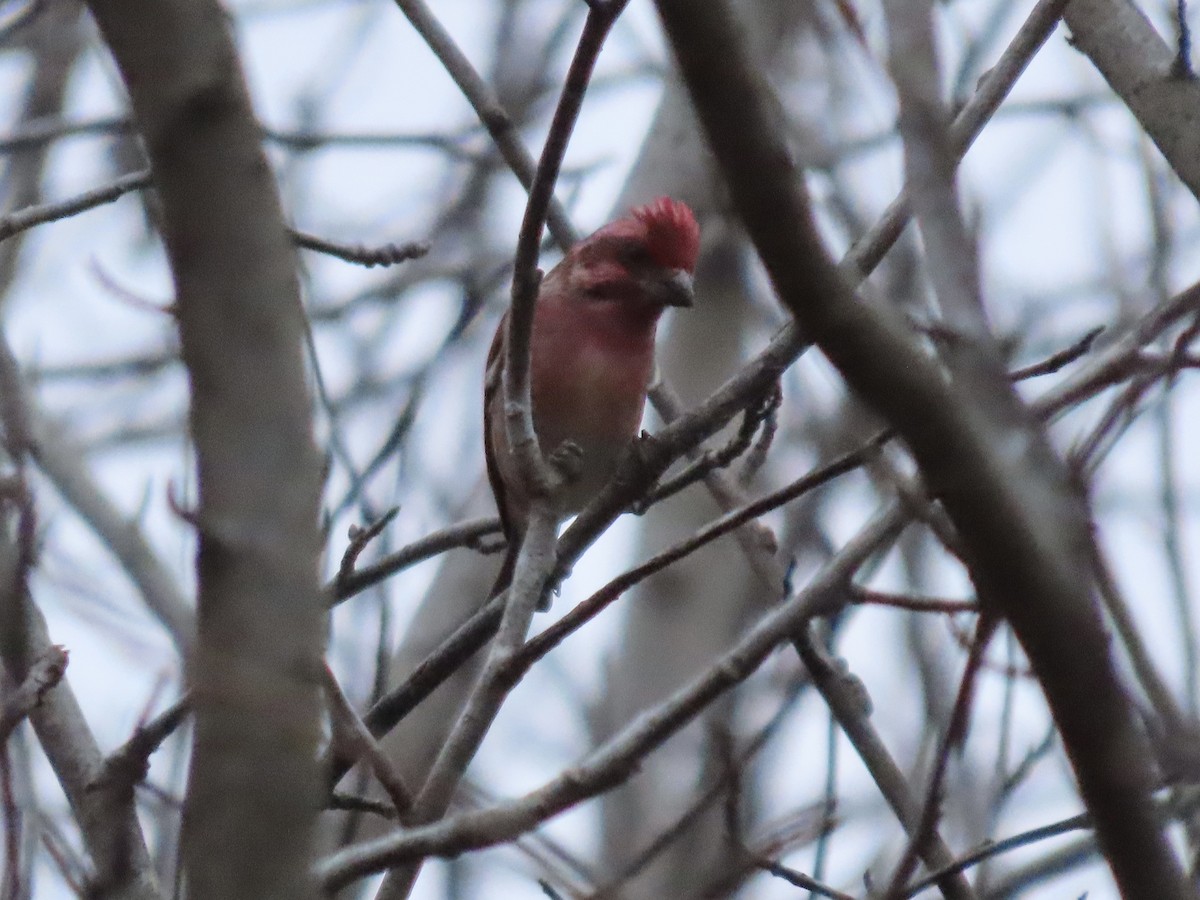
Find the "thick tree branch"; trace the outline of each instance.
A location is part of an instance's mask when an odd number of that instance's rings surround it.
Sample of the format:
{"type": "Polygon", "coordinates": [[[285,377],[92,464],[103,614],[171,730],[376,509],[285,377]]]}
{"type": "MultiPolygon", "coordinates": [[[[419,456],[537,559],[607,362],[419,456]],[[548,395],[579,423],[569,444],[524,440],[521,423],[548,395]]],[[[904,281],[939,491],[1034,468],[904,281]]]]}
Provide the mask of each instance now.
{"type": "Polygon", "coordinates": [[[184,828],[183,852],[189,895],[194,898],[303,898],[313,893],[306,873],[320,799],[318,770],[320,649],[325,622],[316,571],[321,542],[317,519],[322,465],[312,437],[296,259],[224,12],[218,3],[201,0],[126,3],[122,0],[95,0],[89,4],[127,85],[163,211],[163,235],[173,271],[181,347],[192,390],[190,423],[199,474],[198,637],[190,672],[196,723],[184,828]]]}
{"type": "Polygon", "coordinates": [[[1101,619],[1082,574],[1088,570],[1090,539],[1082,506],[1036,425],[1014,396],[979,378],[952,386],[888,311],[860,304],[837,273],[816,232],[802,178],[789,157],[763,82],[749,65],[730,12],[721,0],[698,6],[682,0],[658,0],[659,11],[703,125],[740,214],[781,299],[855,391],[890,422],[908,444],[934,494],[941,500],[957,528],[979,596],[1010,621],[1042,684],[1117,882],[1129,897],[1194,898],[1148,802],[1153,779],[1141,737],[1112,665],[1101,619]],[[978,390],[986,390],[987,402],[973,405],[978,390]]]}
{"type": "Polygon", "coordinates": [[[1200,199],[1200,81],[1175,73],[1176,52],[1159,35],[1138,6],[1129,0],[1071,0],[1063,16],[1071,30],[1072,44],[1088,57],[1136,118],[1192,195],[1200,199]]]}

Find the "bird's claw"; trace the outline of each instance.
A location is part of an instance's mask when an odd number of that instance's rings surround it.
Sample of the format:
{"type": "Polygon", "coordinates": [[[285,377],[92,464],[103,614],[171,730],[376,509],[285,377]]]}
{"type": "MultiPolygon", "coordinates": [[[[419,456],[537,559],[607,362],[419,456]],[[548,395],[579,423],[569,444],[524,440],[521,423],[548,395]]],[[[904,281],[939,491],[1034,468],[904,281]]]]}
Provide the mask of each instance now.
{"type": "Polygon", "coordinates": [[[642,430],[631,446],[632,454],[638,465],[644,469],[651,465],[654,457],[660,450],[660,443],[657,437],[648,431],[642,430]]]}
{"type": "Polygon", "coordinates": [[[581,446],[574,441],[565,440],[548,456],[548,463],[569,483],[578,480],[582,473],[582,469],[584,452],[581,446]]]}

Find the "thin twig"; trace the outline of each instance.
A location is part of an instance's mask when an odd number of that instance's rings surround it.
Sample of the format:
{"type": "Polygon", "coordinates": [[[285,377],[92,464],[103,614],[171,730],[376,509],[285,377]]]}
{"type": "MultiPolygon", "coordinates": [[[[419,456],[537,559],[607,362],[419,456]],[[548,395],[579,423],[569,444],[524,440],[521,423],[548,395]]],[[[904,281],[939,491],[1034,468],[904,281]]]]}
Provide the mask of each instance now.
{"type": "Polygon", "coordinates": [[[533,320],[541,276],[537,264],[542,232],[549,214],[562,161],[581,109],[585,92],[604,42],[625,4],[621,2],[590,8],[566,77],[531,184],[515,252],[510,308],[506,321],[503,391],[507,442],[521,480],[534,498],[550,496],[559,480],[544,458],[533,425],[530,372],[533,320]]]}
{"type": "MultiPolygon", "coordinates": [[[[921,830],[921,805],[905,775],[869,722],[870,702],[857,679],[842,669],[816,641],[811,626],[792,636],[792,642],[832,713],[911,841],[921,830]],[[849,680],[853,686],[844,685],[849,680]]],[[[933,827],[917,847],[921,858],[931,870],[950,864],[954,857],[934,827],[933,827]]],[[[948,876],[937,883],[946,898],[973,898],[974,894],[968,882],[960,877],[948,876]]]]}
{"type": "Polygon", "coordinates": [[[47,827],[47,823],[43,821],[41,829],[41,842],[58,869],[59,874],[76,897],[85,897],[91,877],[86,867],[79,858],[73,855],[69,846],[58,832],[47,827]]]}
{"type": "Polygon", "coordinates": [[[39,225],[67,218],[114,201],[131,192],[148,188],[152,182],[150,172],[145,170],[125,175],[108,184],[63,201],[28,207],[0,218],[0,242],[39,225]]]}
{"type": "Polygon", "coordinates": [[[482,551],[481,539],[500,532],[499,520],[493,517],[466,521],[429,534],[418,540],[389,554],[371,565],[340,575],[325,589],[332,603],[337,604],[377,584],[396,573],[439,554],[458,547],[467,547],[482,551]]]}
{"type": "MultiPolygon", "coordinates": [[[[435,150],[457,159],[471,159],[479,157],[461,145],[468,134],[454,136],[432,133],[415,133],[323,132],[282,129],[262,124],[261,131],[264,140],[297,152],[307,152],[336,147],[340,148],[417,147],[435,150]]],[[[0,138],[0,155],[36,148],[64,138],[98,136],[115,136],[132,134],[136,128],[133,120],[127,117],[102,117],[93,119],[73,120],[58,116],[27,120],[18,128],[0,138]]]]}
{"type": "Polygon", "coordinates": [[[526,665],[543,655],[617,599],[623,593],[652,574],[693,553],[700,548],[762,515],[815,489],[853,470],[862,464],[863,451],[852,451],[777,491],[731,511],[707,524],[692,535],[659,553],[613,580],[568,612],[529,641],[513,661],[513,665],[526,665]]]}
{"type": "Polygon", "coordinates": [[[812,616],[832,612],[852,575],[896,535],[896,521],[887,516],[873,518],[799,594],[771,610],[708,668],[661,705],[645,713],[591,753],[585,760],[523,797],[489,809],[463,815],[346,848],[317,864],[316,875],[326,891],[334,891],[367,874],[434,855],[451,855],[508,841],[584,800],[619,785],[635,772],[641,759],[703,711],[717,697],[749,677],[780,643],[801,628],[812,616]]]}
{"type": "Polygon", "coordinates": [[[817,895],[835,900],[855,900],[852,896],[826,885],[816,878],[805,874],[752,850],[743,839],[740,811],[741,807],[741,770],[736,766],[733,756],[732,742],[727,737],[722,741],[725,778],[730,784],[724,807],[727,839],[733,844],[738,853],[754,868],[768,873],[800,889],[808,890],[810,895],[817,895]]]}
{"type": "Polygon", "coordinates": [[[9,739],[15,729],[40,703],[45,693],[61,681],[68,663],[68,652],[58,644],[47,649],[29,670],[23,682],[5,698],[0,708],[0,802],[3,808],[6,870],[4,895],[7,900],[18,900],[22,897],[21,834],[23,826],[23,818],[14,794],[8,744],[9,739]]]}
{"type": "MultiPolygon", "coordinates": [[[[1039,0],[997,62],[980,81],[974,94],[952,122],[949,136],[956,160],[960,161],[1007,96],[1026,67],[1058,25],[1069,0],[1039,0]]],[[[910,217],[909,191],[906,187],[889,205],[880,220],[853,245],[840,266],[856,283],[872,271],[896,241],[910,217]]]]}
{"type": "Polygon", "coordinates": [[[1104,326],[1097,326],[1086,333],[1077,341],[1065,348],[1054,353],[1045,359],[1021,368],[1011,371],[1009,377],[1014,381],[1022,381],[1056,372],[1090,352],[1096,340],[1105,330],[1104,326]]]}
{"type": "Polygon", "coordinates": [[[143,781],[148,771],[150,757],[183,723],[191,712],[191,696],[186,694],[153,719],[138,725],[127,741],[107,756],[95,781],[96,786],[102,785],[120,795],[132,795],[133,788],[143,781]]]}
{"type": "Polygon", "coordinates": [[[969,613],[978,613],[980,608],[977,602],[909,596],[855,587],[850,598],[851,602],[856,604],[886,606],[910,611],[948,614],[969,613]]]}
{"type": "MultiPolygon", "coordinates": [[[[710,472],[728,467],[736,459],[751,449],[755,435],[761,427],[764,435],[758,446],[760,456],[764,458],[774,432],[774,426],[768,426],[783,399],[777,382],[764,395],[752,399],[744,411],[742,421],[735,435],[721,449],[694,453],[691,462],[670,479],[661,483],[634,505],[635,513],[642,514],[655,504],[672,496],[704,478],[710,472]]],[[[673,392],[663,381],[651,388],[651,396],[656,408],[661,410],[663,400],[673,398],[673,392]]],[[[751,474],[761,466],[761,460],[747,459],[745,473],[751,474]]]]}
{"type": "Polygon", "coordinates": [[[1143,370],[1140,356],[1142,349],[1154,341],[1187,316],[1200,310],[1200,282],[1196,282],[1165,301],[1157,304],[1148,312],[1130,325],[1126,332],[1093,356],[1090,360],[1031,404],[1032,410],[1040,417],[1051,417],[1092,397],[1109,387],[1122,381],[1143,370]]]}
{"type": "MultiPolygon", "coordinates": [[[[489,133],[507,164],[527,191],[531,190],[535,173],[535,162],[521,140],[520,133],[492,89],[476,70],[423,0],[396,0],[397,5],[436,56],[470,104],[489,133]]],[[[576,241],[576,235],[565,212],[557,202],[552,200],[549,207],[548,223],[558,245],[564,252],[576,241]]]]}
{"type": "Polygon", "coordinates": [[[1177,34],[1177,51],[1171,67],[1171,75],[1176,78],[1195,79],[1195,74],[1191,61],[1191,34],[1187,16],[1187,0],[1176,0],[1175,11],[1177,34]]]}
{"type": "Polygon", "coordinates": [[[916,867],[918,859],[925,855],[926,844],[934,839],[941,810],[942,793],[951,755],[956,748],[960,750],[965,740],[975,687],[987,647],[996,630],[997,622],[988,618],[981,618],[978,623],[946,731],[940,743],[917,826],[910,834],[908,846],[896,868],[884,897],[890,900],[898,900],[906,894],[905,885],[916,867]]]}
{"type": "Polygon", "coordinates": [[[387,803],[371,798],[336,792],[330,795],[326,805],[326,809],[354,812],[363,812],[378,815],[385,819],[392,820],[397,820],[397,811],[394,803],[387,803]]]}
{"type": "MultiPolygon", "coordinates": [[[[829,711],[825,750],[826,764],[821,815],[821,826],[818,833],[812,869],[813,877],[819,881],[823,880],[828,858],[831,840],[836,826],[838,801],[837,792],[838,756],[838,728],[835,716],[829,711]]],[[[808,900],[813,900],[815,892],[810,892],[808,900]]]]}
{"type": "Polygon", "coordinates": [[[796,870],[764,857],[756,857],[753,861],[757,867],[780,879],[800,889],[809,891],[811,895],[816,895],[836,900],[855,900],[854,895],[847,894],[821,882],[796,870]]]}
{"type": "Polygon", "coordinates": [[[377,266],[387,267],[425,256],[430,251],[430,244],[426,241],[415,241],[398,244],[387,243],[376,247],[342,244],[292,228],[291,233],[293,241],[298,247],[314,251],[369,268],[377,266]]]}
{"type": "MultiPolygon", "coordinates": [[[[612,900],[621,896],[624,885],[633,879],[670,846],[684,838],[703,813],[729,792],[731,782],[727,773],[722,777],[716,778],[677,818],[675,822],[660,832],[613,877],[599,886],[588,900],[612,900]]],[[[791,685],[787,696],[773,715],[770,721],[749,738],[738,752],[733,764],[735,771],[750,765],[766,745],[769,739],[779,732],[787,716],[801,697],[806,686],[802,681],[791,685]]]]}
{"type": "MultiPolygon", "coordinates": [[[[0,218],[0,242],[40,225],[68,218],[117,200],[129,193],[150,188],[153,183],[151,174],[147,169],[122,176],[107,184],[85,192],[69,199],[26,208],[0,218]]],[[[399,244],[386,244],[376,247],[340,244],[297,229],[290,229],[291,236],[297,246],[368,267],[393,265],[424,256],[431,249],[427,241],[416,241],[399,244]]]]}
{"type": "Polygon", "coordinates": [[[22,814],[14,792],[8,744],[0,744],[0,807],[3,811],[4,827],[4,840],[6,869],[4,877],[4,900],[21,900],[23,867],[21,850],[24,825],[22,814]]]}
{"type": "Polygon", "coordinates": [[[323,669],[324,688],[328,699],[335,740],[341,751],[340,756],[350,761],[365,760],[394,806],[394,815],[402,822],[406,822],[413,805],[413,797],[401,774],[364,724],[343,691],[331,669],[326,665],[323,669]]]}
{"type": "MultiPolygon", "coordinates": [[[[1005,776],[999,788],[999,797],[1001,801],[1017,789],[1025,780],[1033,769],[1037,762],[1046,757],[1056,744],[1057,732],[1051,725],[1041,741],[1029,749],[1011,772],[1005,776]]],[[[1010,683],[1015,679],[1008,679],[1010,683]]]]}
{"type": "MultiPolygon", "coordinates": [[[[103,768],[103,758],[68,682],[62,681],[52,689],[43,693],[42,702],[29,711],[30,722],[65,794],[77,812],[76,819],[94,868],[89,884],[99,893],[107,892],[144,900],[161,896],[149,863],[143,835],[132,805],[113,805],[111,794],[94,790],[94,775],[103,768]]],[[[43,658],[52,647],[42,613],[26,594],[14,592],[10,581],[0,598],[0,652],[10,673],[26,674],[31,659],[43,658]],[[14,617],[19,623],[19,631],[14,631],[14,617]]],[[[0,549],[0,570],[10,577],[16,552],[10,547],[0,549]]]]}
{"type": "MultiPolygon", "coordinates": [[[[730,512],[710,523],[699,531],[611,581],[526,643],[509,662],[508,679],[518,679],[535,662],[614,602],[629,588],[674,562],[766,513],[828,483],[862,464],[868,451],[860,450],[850,452],[780,489],[730,512]]],[[[387,732],[491,638],[499,624],[504,600],[504,595],[496,598],[454,632],[410,674],[406,680],[378,701],[363,719],[376,738],[387,732]]],[[[332,770],[335,784],[349,767],[344,760],[336,760],[332,770]]]]}
{"type": "Polygon", "coordinates": [[[355,566],[359,557],[371,541],[378,537],[399,512],[399,506],[391,508],[375,521],[364,527],[351,525],[349,531],[349,543],[344,553],[334,580],[335,591],[340,593],[345,583],[354,573],[355,566]]]}
{"type": "Polygon", "coordinates": [[[956,860],[951,864],[936,871],[908,887],[903,895],[906,898],[915,897],[923,891],[936,884],[942,878],[949,875],[960,873],[989,858],[1044,840],[1074,831],[1091,828],[1091,817],[1086,813],[1082,813],[1054,823],[1029,830],[1002,840],[991,843],[956,860]]]}

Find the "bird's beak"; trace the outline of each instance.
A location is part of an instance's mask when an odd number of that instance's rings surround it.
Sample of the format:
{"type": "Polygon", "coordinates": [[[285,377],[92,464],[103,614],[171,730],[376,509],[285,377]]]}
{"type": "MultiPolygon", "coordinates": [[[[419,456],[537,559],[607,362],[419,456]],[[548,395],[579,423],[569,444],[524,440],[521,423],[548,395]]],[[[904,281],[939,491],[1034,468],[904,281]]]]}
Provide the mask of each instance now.
{"type": "Polygon", "coordinates": [[[691,273],[682,269],[672,271],[671,276],[662,282],[662,295],[664,305],[679,307],[692,307],[695,299],[694,292],[693,277],[691,273]]]}

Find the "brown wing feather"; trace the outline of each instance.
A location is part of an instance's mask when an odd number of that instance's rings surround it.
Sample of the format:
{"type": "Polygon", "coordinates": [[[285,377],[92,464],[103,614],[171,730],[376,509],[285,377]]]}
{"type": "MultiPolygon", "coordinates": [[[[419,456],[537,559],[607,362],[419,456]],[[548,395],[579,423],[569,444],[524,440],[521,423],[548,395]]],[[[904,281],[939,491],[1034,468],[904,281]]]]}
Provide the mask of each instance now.
{"type": "Polygon", "coordinates": [[[513,538],[513,524],[508,506],[504,484],[498,466],[491,425],[493,403],[499,402],[503,391],[502,374],[507,318],[507,312],[500,323],[490,347],[485,372],[483,415],[484,419],[483,430],[487,473],[496,503],[503,532],[508,539],[513,538]]]}
{"type": "Polygon", "coordinates": [[[503,389],[502,376],[507,317],[507,312],[501,320],[488,353],[484,379],[483,430],[487,473],[496,504],[502,530],[508,543],[508,548],[503,565],[489,594],[489,598],[497,595],[507,588],[512,578],[520,542],[508,505],[503,479],[499,470],[490,424],[493,403],[500,402],[503,389]]]}

